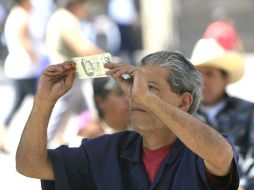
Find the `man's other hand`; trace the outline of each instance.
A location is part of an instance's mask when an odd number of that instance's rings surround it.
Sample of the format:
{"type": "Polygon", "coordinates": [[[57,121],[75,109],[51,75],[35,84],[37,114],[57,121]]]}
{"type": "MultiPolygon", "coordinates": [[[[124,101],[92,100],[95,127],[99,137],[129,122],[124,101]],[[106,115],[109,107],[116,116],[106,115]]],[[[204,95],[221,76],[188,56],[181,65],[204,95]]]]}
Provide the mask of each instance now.
{"type": "Polygon", "coordinates": [[[73,82],[75,78],[75,73],[76,67],[75,63],[71,62],[72,61],[68,61],[61,64],[53,65],[52,65],[46,68],[43,72],[40,78],[38,83],[38,87],[37,91],[36,98],[42,101],[46,101],[50,103],[54,103],[64,94],[72,87],[73,82]]]}

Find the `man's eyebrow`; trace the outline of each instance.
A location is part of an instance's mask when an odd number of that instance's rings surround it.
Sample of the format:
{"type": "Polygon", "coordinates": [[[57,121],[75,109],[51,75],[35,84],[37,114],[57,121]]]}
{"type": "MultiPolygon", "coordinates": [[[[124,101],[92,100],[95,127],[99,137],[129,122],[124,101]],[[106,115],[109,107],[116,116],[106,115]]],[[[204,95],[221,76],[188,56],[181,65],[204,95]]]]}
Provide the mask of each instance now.
{"type": "Polygon", "coordinates": [[[159,83],[155,81],[148,81],[148,84],[153,84],[157,86],[159,86],[159,83]]]}

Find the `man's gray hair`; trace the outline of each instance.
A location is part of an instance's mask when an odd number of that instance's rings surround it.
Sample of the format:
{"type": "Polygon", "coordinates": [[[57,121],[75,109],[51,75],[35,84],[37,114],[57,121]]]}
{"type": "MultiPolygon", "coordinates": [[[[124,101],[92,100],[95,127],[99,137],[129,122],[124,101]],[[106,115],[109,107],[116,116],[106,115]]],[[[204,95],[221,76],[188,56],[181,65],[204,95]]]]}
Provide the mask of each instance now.
{"type": "Polygon", "coordinates": [[[182,94],[186,92],[188,92],[192,94],[193,100],[192,104],[189,109],[188,112],[192,114],[193,113],[197,110],[199,106],[202,99],[202,80],[201,75],[195,68],[192,63],[185,58],[181,53],[172,51],[160,51],[148,55],[144,57],[141,61],[141,66],[150,65],[159,65],[168,68],[169,72],[169,74],[167,80],[170,86],[172,91],[177,94],[182,94]]]}

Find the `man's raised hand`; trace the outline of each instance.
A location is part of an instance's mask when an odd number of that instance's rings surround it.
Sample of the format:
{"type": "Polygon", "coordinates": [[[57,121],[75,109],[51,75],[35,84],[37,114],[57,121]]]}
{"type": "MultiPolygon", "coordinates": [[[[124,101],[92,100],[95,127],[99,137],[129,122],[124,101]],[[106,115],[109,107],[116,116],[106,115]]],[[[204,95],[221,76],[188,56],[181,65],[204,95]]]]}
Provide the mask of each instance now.
{"type": "Polygon", "coordinates": [[[122,89],[125,94],[131,98],[136,102],[140,102],[142,104],[145,99],[143,97],[147,95],[147,93],[149,93],[148,83],[146,77],[142,71],[140,67],[135,67],[131,65],[118,63],[108,63],[104,65],[109,71],[107,71],[107,74],[114,78],[118,82],[122,89]],[[131,77],[128,79],[123,79],[125,78],[121,75],[123,75],[127,74],[131,77]]]}
{"type": "Polygon", "coordinates": [[[40,78],[36,95],[36,98],[42,101],[47,101],[51,103],[54,103],[64,94],[71,88],[75,77],[75,73],[76,67],[75,63],[71,62],[72,61],[68,61],[61,64],[53,65],[52,65],[46,68],[43,72],[40,78]]]}

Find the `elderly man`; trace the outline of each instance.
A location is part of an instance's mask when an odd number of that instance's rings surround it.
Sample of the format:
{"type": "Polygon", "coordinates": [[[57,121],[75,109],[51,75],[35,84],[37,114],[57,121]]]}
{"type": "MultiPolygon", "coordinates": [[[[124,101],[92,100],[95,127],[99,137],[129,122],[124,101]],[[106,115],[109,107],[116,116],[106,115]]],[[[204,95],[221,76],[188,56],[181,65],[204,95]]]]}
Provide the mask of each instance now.
{"type": "Polygon", "coordinates": [[[215,128],[220,132],[225,134],[232,138],[239,155],[240,181],[240,189],[249,190],[254,190],[254,104],[238,98],[229,96],[226,92],[227,85],[240,80],[244,72],[243,60],[242,55],[234,51],[225,51],[215,39],[200,39],[194,48],[192,56],[192,62],[201,73],[203,78],[204,87],[203,92],[203,100],[197,113],[210,125],[215,128]]]}
{"type": "Polygon", "coordinates": [[[168,189],[177,190],[196,189],[194,190],[223,189],[237,190],[238,184],[238,176],[235,151],[232,144],[211,127],[203,123],[191,115],[198,107],[201,97],[201,90],[202,86],[200,74],[196,71],[193,65],[179,53],[163,51],[148,55],[142,59],[141,66],[137,67],[125,64],[119,64],[109,63],[104,66],[110,70],[106,73],[116,79],[125,94],[130,98],[130,116],[134,131],[127,131],[103,136],[93,139],[84,139],[79,148],[70,148],[62,146],[54,150],[47,150],[47,126],[50,114],[57,100],[71,88],[74,78],[75,64],[70,62],[48,67],[41,76],[32,111],[24,129],[16,155],[17,170],[24,175],[42,179],[42,188],[61,190],[78,189],[143,190],[151,189],[162,190],[168,189]],[[123,79],[122,74],[129,74],[130,79],[123,79]]]}

